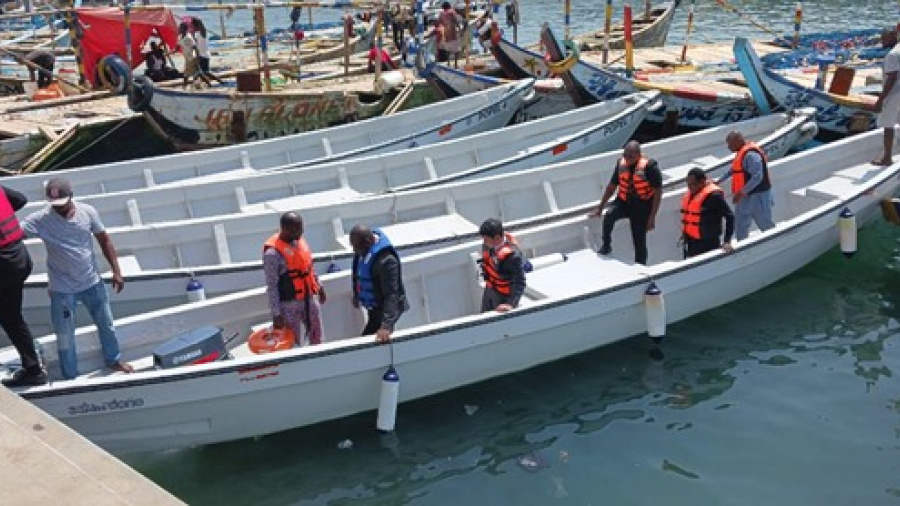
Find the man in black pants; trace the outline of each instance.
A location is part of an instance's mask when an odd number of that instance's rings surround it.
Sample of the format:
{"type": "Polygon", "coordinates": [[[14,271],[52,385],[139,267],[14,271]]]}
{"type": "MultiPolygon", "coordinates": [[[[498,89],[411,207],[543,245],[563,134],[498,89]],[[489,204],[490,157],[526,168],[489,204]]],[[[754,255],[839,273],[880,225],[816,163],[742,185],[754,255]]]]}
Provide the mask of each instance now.
{"type": "Polygon", "coordinates": [[[352,267],[353,307],[366,307],[369,319],[361,335],[375,334],[378,342],[387,342],[401,314],[409,308],[402,280],[400,258],[387,237],[379,230],[373,230],[363,225],[356,225],[351,231],[349,238],[354,252],[352,267]]]}
{"type": "Polygon", "coordinates": [[[693,168],[687,173],[686,180],[688,190],[683,197],[681,207],[683,240],[684,244],[684,257],[688,258],[717,249],[721,246],[728,254],[733,251],[731,241],[734,230],[735,217],[725,200],[723,191],[714,183],[708,180],[703,170],[699,168],[693,168]],[[724,246],[720,241],[723,219],[725,221],[724,246]]]}
{"type": "Polygon", "coordinates": [[[642,156],[640,144],[636,141],[630,141],[625,145],[623,156],[617,164],[597,210],[591,213],[590,217],[599,217],[610,198],[616,193],[617,197],[603,219],[602,244],[599,253],[608,256],[611,252],[611,234],[616,221],[623,218],[629,218],[634,248],[634,262],[646,265],[648,256],[646,241],[646,233],[655,229],[655,221],[662,193],[662,177],[658,164],[655,160],[642,156]]]}
{"type": "Polygon", "coordinates": [[[14,213],[27,204],[27,198],[19,192],[0,185],[0,324],[21,357],[22,367],[10,377],[2,380],[3,385],[10,387],[45,384],[48,376],[42,367],[38,358],[32,334],[22,315],[22,307],[24,284],[32,269],[32,261],[23,242],[24,234],[14,213]]]}

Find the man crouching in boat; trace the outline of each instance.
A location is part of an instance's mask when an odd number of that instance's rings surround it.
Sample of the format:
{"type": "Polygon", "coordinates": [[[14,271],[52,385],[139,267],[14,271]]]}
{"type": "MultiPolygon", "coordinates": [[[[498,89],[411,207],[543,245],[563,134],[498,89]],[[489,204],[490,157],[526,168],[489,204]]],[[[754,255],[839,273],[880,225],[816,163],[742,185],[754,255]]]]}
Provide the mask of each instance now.
{"type": "Polygon", "coordinates": [[[682,200],[681,209],[683,229],[684,253],[685,258],[696,256],[721,247],[729,254],[733,251],[731,241],[734,230],[735,217],[724,198],[722,189],[707,179],[705,172],[699,168],[692,168],[686,177],[686,182],[688,189],[682,200]],[[724,245],[720,243],[723,218],[725,222],[724,245]]]}
{"type": "Polygon", "coordinates": [[[504,233],[503,225],[499,220],[491,218],[483,222],[480,227],[479,232],[483,240],[481,266],[486,284],[482,299],[481,312],[495,310],[499,312],[507,312],[518,306],[519,301],[524,292],[526,285],[523,256],[512,235],[504,233]]]}
{"type": "Polygon", "coordinates": [[[282,329],[287,325],[296,337],[298,345],[302,343],[301,325],[306,328],[308,341],[311,346],[323,343],[323,328],[320,305],[326,302],[325,290],[320,284],[314,269],[313,256],[308,244],[302,236],[304,230],[302,218],[296,212],[287,212],[280,217],[280,232],[271,236],[263,245],[263,261],[269,305],[273,319],[273,329],[282,329]]]}
{"type": "Polygon", "coordinates": [[[362,333],[363,336],[374,334],[379,342],[387,342],[402,313],[409,309],[404,286],[402,281],[401,264],[399,256],[384,233],[379,230],[372,230],[364,225],[357,225],[351,230],[349,238],[354,252],[352,271],[353,307],[366,307],[368,314],[367,323],[362,333]]]}

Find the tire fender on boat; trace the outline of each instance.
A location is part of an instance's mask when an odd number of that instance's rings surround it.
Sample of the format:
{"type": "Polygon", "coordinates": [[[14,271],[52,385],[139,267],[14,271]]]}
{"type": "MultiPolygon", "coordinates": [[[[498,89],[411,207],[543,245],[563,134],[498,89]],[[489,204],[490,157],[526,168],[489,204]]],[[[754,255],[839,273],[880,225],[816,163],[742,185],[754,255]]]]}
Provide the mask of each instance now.
{"type": "Polygon", "coordinates": [[[126,93],[128,83],[131,78],[131,72],[128,64],[117,55],[108,55],[100,59],[97,66],[99,80],[101,84],[105,89],[109,90],[118,95],[126,93]]]}
{"type": "Polygon", "coordinates": [[[132,86],[128,93],[128,104],[131,109],[136,112],[142,112],[148,109],[152,99],[154,86],[151,80],[145,76],[136,76],[132,86]]]}

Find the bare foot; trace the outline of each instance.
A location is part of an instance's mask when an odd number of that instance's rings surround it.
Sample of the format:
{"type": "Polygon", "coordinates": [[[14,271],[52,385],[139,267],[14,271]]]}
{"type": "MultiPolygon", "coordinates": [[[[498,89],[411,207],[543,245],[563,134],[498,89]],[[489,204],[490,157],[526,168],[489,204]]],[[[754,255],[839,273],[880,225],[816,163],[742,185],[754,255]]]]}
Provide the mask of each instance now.
{"type": "Polygon", "coordinates": [[[135,368],[126,362],[121,362],[121,361],[109,366],[109,368],[115,371],[126,373],[133,373],[135,368]]]}
{"type": "Polygon", "coordinates": [[[870,163],[877,166],[888,166],[893,164],[893,161],[890,159],[884,160],[886,159],[882,159],[878,160],[872,160],[870,163]]]}

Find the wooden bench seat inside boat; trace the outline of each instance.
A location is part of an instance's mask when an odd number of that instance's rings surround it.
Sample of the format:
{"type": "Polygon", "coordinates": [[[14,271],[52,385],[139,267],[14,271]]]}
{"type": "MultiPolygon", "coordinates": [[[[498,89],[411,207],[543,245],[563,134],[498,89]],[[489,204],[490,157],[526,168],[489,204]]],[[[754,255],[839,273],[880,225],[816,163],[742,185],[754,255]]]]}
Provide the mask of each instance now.
{"type": "Polygon", "coordinates": [[[293,196],[280,199],[272,200],[257,204],[253,204],[241,207],[241,212],[255,212],[267,210],[272,210],[278,212],[294,211],[327,205],[337,202],[350,201],[359,198],[362,194],[350,188],[344,187],[335,189],[293,196]]]}
{"type": "MultiPolygon", "coordinates": [[[[393,244],[412,244],[435,240],[448,237],[452,238],[457,236],[476,233],[479,227],[455,212],[447,215],[440,216],[399,224],[379,227],[387,236],[393,244]]],[[[348,249],[350,248],[349,235],[340,237],[339,242],[348,249]]]]}
{"type": "Polygon", "coordinates": [[[525,295],[532,299],[564,297],[579,293],[584,293],[614,284],[643,277],[647,267],[637,264],[627,263],[612,257],[602,256],[591,250],[582,250],[568,255],[568,260],[536,270],[526,275],[527,285],[525,295]]]}

